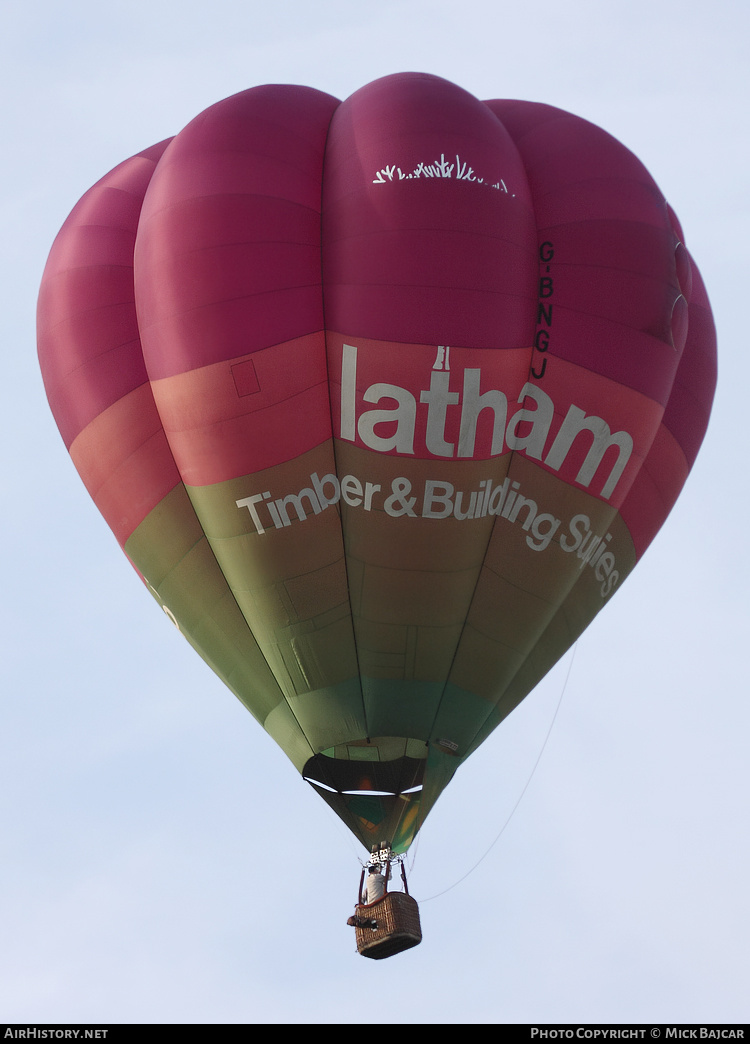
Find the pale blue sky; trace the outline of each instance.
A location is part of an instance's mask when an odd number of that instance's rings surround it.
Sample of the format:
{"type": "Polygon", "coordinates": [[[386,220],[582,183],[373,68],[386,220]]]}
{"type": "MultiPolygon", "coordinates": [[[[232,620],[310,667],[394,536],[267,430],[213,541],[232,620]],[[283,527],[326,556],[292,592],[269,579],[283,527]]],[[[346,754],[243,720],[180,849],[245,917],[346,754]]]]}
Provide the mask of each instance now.
{"type": "Polygon", "coordinates": [[[661,0],[506,3],[502,0],[248,3],[163,0],[29,2],[5,5],[0,43],[2,272],[4,555],[0,906],[0,1019],[14,1022],[412,1024],[523,1022],[747,1022],[749,853],[748,682],[746,392],[750,375],[744,340],[748,241],[748,5],[741,0],[694,5],[661,0]],[[711,297],[719,334],[720,382],[710,432],[682,499],[640,566],[578,644],[567,687],[539,766],[503,836],[471,875],[451,889],[486,853],[522,794],[555,714],[571,659],[567,658],[458,775],[427,823],[413,859],[412,891],[422,902],[424,943],[384,963],[360,959],[346,923],[358,882],[360,849],[262,731],[174,631],[139,583],[76,476],[48,411],[36,363],[34,312],[39,280],[52,239],[79,195],[120,160],[176,132],[204,107],[243,88],[266,82],[303,83],[343,98],[376,77],[408,69],[437,73],[482,97],[516,97],[549,102],[600,123],[641,157],[676,210],[711,297]],[[467,799],[483,813],[467,819],[467,799]]]}

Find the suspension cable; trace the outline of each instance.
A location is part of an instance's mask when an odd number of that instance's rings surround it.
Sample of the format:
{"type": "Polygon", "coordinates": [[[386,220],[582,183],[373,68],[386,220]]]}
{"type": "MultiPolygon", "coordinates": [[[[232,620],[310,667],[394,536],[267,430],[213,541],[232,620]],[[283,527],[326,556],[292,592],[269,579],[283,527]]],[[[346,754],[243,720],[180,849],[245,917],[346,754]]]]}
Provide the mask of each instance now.
{"type": "MultiPolygon", "coordinates": [[[[420,899],[420,904],[431,901],[444,895],[467,879],[485,859],[500,839],[509,824],[520,804],[534,776],[548,742],[562,703],[571,673],[577,647],[577,642],[574,647],[566,675],[553,716],[535,762],[518,798],[497,835],[483,854],[472,867],[452,884],[440,892],[425,899],[420,899]]],[[[414,859],[410,869],[413,870],[414,859]]]]}

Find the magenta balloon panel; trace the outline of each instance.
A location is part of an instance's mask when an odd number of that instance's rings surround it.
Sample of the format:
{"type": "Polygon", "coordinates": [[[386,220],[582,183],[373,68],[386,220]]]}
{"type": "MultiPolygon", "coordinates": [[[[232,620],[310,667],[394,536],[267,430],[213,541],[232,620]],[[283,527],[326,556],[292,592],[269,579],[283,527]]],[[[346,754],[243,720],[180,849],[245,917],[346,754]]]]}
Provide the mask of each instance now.
{"type": "Polygon", "coordinates": [[[684,484],[706,431],[716,380],[715,336],[708,299],[676,218],[645,168],[623,145],[589,122],[544,104],[481,100],[434,75],[402,74],[373,82],[342,102],[308,87],[256,87],[208,108],[174,138],[127,160],[87,192],[64,225],[50,253],[39,300],[39,353],[49,400],[66,444],[88,490],[138,572],[169,617],[365,845],[386,837],[403,852],[455,770],[553,666],[622,584],[666,518],[684,484]]]}

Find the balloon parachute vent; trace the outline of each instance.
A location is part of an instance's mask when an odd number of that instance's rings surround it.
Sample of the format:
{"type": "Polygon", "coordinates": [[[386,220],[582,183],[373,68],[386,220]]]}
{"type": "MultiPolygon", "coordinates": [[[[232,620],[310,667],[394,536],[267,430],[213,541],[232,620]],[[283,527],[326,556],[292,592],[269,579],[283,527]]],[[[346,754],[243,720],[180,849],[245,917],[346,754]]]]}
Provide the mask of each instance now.
{"type": "Polygon", "coordinates": [[[357,907],[355,928],[358,953],[363,956],[374,959],[383,959],[389,957],[418,945],[422,940],[418,903],[406,892],[390,892],[374,903],[357,907]]]}

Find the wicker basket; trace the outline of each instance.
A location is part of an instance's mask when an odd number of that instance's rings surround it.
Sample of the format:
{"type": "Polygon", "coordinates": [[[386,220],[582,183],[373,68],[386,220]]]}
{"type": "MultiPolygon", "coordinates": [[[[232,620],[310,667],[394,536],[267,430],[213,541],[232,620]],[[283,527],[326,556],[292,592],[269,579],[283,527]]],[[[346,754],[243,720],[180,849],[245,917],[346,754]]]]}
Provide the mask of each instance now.
{"type": "Polygon", "coordinates": [[[372,904],[357,906],[355,916],[364,924],[355,926],[357,949],[361,955],[375,959],[380,959],[388,957],[419,944],[422,938],[418,906],[417,902],[405,892],[391,892],[372,904]],[[375,927],[371,927],[367,922],[374,922],[375,927]]]}

